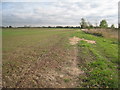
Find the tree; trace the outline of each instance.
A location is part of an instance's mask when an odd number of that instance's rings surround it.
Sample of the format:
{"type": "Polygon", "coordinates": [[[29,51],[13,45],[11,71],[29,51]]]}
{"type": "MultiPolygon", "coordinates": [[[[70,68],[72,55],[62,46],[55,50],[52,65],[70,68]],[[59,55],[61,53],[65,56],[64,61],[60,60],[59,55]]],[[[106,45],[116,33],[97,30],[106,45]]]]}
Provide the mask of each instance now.
{"type": "Polygon", "coordinates": [[[7,27],[10,28],[12,28],[12,26],[7,27]]]}
{"type": "Polygon", "coordinates": [[[111,27],[112,29],[115,28],[114,24],[112,24],[111,27]]]}
{"type": "Polygon", "coordinates": [[[96,19],[95,26],[96,24],[95,28],[99,27],[98,26],[97,20],[96,19]]]}
{"type": "Polygon", "coordinates": [[[90,28],[88,29],[93,28],[93,26],[89,21],[88,24],[88,28],[90,28]]]}
{"type": "Polygon", "coordinates": [[[82,18],[80,24],[81,28],[87,28],[87,23],[84,18],[82,18]]]}
{"type": "Polygon", "coordinates": [[[103,28],[107,28],[108,26],[107,21],[106,20],[102,20],[100,23],[100,27],[103,28]]]}

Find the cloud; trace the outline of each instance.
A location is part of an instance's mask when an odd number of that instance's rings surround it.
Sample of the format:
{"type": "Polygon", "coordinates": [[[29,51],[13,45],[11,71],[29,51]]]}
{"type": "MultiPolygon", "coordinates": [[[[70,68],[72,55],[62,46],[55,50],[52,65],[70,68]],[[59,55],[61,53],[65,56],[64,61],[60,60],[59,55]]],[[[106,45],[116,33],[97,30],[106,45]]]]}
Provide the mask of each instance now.
{"type": "Polygon", "coordinates": [[[120,3],[119,1],[118,8],[118,22],[120,25],[120,3]]]}
{"type": "Polygon", "coordinates": [[[2,2],[56,2],[60,0],[58,0],[2,0],[2,2]]]}
{"type": "Polygon", "coordinates": [[[11,0],[4,0],[2,7],[3,13],[2,18],[3,16],[3,25],[11,25],[16,26],[31,25],[35,26],[46,25],[79,25],[80,20],[82,17],[86,19],[92,23],[92,24],[99,23],[100,20],[105,19],[108,21],[109,25],[114,24],[117,26],[118,20],[118,0],[112,0],[111,2],[108,0],[96,0],[92,1],[88,0],[58,0],[49,0],[51,1],[45,0],[46,1],[42,2],[44,0],[26,0],[26,2],[17,2],[17,0],[12,0],[15,2],[7,2],[11,0]]]}

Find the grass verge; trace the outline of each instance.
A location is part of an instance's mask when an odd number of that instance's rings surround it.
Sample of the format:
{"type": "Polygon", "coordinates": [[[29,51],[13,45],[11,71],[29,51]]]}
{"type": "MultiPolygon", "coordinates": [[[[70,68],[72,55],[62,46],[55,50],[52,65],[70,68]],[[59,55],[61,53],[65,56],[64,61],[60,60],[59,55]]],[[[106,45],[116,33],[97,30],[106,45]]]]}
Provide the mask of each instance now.
{"type": "Polygon", "coordinates": [[[96,41],[96,44],[90,44],[84,41],[80,41],[78,44],[79,52],[79,58],[80,62],[79,66],[85,71],[86,75],[83,77],[82,78],[82,87],[98,88],[118,88],[118,44],[119,44],[117,40],[110,39],[102,37],[98,37],[93,35],[87,34],[81,31],[79,32],[77,32],[70,36],[75,36],[77,37],[96,41]],[[115,42],[117,43],[112,43],[115,42]]]}

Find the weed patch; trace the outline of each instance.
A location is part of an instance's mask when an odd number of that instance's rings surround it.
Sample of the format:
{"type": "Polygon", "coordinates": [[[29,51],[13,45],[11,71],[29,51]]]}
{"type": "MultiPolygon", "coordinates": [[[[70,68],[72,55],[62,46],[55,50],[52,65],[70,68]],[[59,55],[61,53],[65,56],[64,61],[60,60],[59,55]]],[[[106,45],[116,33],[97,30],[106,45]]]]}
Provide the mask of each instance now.
{"type": "Polygon", "coordinates": [[[71,80],[66,78],[65,77],[64,82],[66,82],[66,83],[70,81],[71,80]]]}

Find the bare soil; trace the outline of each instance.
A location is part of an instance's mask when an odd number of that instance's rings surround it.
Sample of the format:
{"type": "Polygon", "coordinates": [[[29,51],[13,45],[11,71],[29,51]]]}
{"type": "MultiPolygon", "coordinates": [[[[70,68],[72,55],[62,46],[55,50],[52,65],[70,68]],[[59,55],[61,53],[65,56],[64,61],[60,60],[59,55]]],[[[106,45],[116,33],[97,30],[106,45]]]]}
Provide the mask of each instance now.
{"type": "MultiPolygon", "coordinates": [[[[6,87],[10,87],[15,88],[13,87],[22,88],[75,88],[80,86],[79,77],[85,72],[81,70],[78,66],[79,61],[78,60],[77,56],[78,50],[76,46],[74,46],[70,49],[61,48],[62,44],[60,43],[63,42],[63,38],[56,43],[56,44],[49,48],[48,52],[40,56],[39,57],[33,64],[33,62],[25,63],[27,64],[20,67],[19,68],[17,72],[13,72],[11,76],[3,76],[3,86],[6,87]]],[[[73,40],[74,43],[76,43],[78,38],[76,37],[74,37],[73,40]]]]}
{"type": "Polygon", "coordinates": [[[87,40],[83,38],[82,39],[74,36],[75,37],[70,38],[69,41],[70,39],[70,44],[73,45],[77,44],[78,42],[82,40],[82,41],[86,41],[87,43],[96,44],[96,42],[92,40],[87,40]]]}

